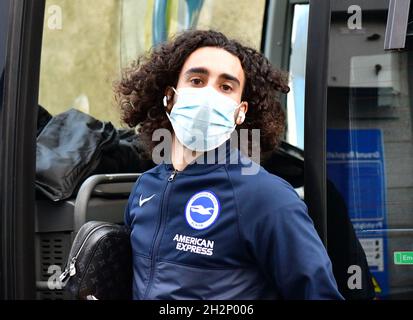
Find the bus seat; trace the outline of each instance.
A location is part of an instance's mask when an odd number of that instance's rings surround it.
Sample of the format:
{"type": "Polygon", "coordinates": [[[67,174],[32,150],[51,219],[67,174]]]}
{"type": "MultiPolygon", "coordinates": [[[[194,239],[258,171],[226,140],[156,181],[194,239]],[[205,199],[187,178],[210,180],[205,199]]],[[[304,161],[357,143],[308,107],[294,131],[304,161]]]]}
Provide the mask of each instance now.
{"type": "Polygon", "coordinates": [[[81,186],[76,196],[60,202],[54,202],[45,197],[38,197],[36,204],[35,230],[36,236],[35,242],[36,252],[36,286],[38,299],[70,299],[69,295],[50,279],[57,279],[66,264],[71,246],[76,233],[85,222],[95,220],[117,223],[123,223],[125,207],[132,187],[140,174],[103,174],[89,177],[81,186]]]}

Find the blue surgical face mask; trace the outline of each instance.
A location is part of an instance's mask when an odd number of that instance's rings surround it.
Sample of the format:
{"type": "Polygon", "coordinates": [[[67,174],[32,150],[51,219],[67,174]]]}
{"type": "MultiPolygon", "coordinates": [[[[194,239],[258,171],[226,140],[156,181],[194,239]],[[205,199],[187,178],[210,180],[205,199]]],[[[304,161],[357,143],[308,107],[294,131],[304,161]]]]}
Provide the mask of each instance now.
{"type": "Polygon", "coordinates": [[[182,88],[177,91],[173,89],[178,96],[170,114],[167,115],[171,123],[177,138],[184,146],[193,151],[203,152],[215,149],[229,139],[236,126],[234,120],[235,112],[239,105],[236,101],[220,93],[211,87],[199,88],[182,88]]]}

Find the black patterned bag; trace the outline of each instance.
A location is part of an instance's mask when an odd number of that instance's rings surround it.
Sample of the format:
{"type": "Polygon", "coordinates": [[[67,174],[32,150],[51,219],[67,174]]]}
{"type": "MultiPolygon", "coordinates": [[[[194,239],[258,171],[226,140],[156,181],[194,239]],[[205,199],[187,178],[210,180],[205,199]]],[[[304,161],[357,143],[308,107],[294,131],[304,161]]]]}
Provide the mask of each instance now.
{"type": "Polygon", "coordinates": [[[127,300],[132,299],[132,261],[130,239],[130,232],[127,227],[111,223],[104,222],[90,221],[83,225],[80,229],[74,240],[69,256],[67,265],[65,270],[61,275],[60,280],[68,291],[72,294],[74,299],[87,300],[101,300],[114,299],[127,300]]]}

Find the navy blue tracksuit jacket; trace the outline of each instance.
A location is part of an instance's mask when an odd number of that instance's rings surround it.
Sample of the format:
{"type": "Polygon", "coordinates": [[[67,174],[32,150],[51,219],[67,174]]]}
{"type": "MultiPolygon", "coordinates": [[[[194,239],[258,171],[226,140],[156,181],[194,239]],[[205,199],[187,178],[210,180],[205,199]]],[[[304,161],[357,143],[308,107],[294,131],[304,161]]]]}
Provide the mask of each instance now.
{"type": "Polygon", "coordinates": [[[161,164],[143,174],[133,187],[125,213],[125,223],[130,226],[134,268],[133,283],[134,299],[342,299],[332,273],[331,262],[307,212],[307,208],[290,184],[260,167],[256,175],[243,175],[242,169],[249,161],[237,150],[227,148],[225,163],[218,161],[212,164],[190,164],[184,171],[176,173],[170,164],[161,164]],[[239,164],[228,164],[231,157],[238,158],[239,164]]]}

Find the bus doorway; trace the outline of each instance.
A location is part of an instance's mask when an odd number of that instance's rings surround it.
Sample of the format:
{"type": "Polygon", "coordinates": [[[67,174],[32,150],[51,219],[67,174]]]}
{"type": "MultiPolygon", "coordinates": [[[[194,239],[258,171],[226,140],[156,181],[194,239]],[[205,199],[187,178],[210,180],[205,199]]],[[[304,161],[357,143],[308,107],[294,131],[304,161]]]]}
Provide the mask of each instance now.
{"type": "MultiPolygon", "coordinates": [[[[331,256],[344,257],[354,254],[346,239],[333,239],[337,232],[328,226],[340,212],[350,219],[367,258],[376,292],[380,298],[413,298],[413,268],[410,264],[413,232],[413,197],[409,194],[413,190],[412,85],[412,31],[407,17],[405,28],[390,29],[409,9],[398,7],[396,3],[410,4],[410,1],[374,0],[310,0],[227,1],[169,1],[143,0],[131,1],[104,0],[98,9],[94,3],[80,0],[26,0],[19,3],[5,0],[1,4],[0,36],[0,120],[1,156],[0,160],[1,270],[1,298],[64,298],[61,291],[47,288],[49,265],[63,267],[74,229],[74,195],[48,206],[54,210],[43,210],[50,199],[35,197],[36,143],[36,116],[40,103],[53,116],[74,109],[120,128],[119,113],[112,103],[112,83],[122,69],[153,46],[180,31],[190,28],[215,29],[264,52],[273,64],[291,73],[291,91],[285,100],[288,126],[285,141],[277,155],[279,162],[270,157],[266,166],[293,184],[307,204],[315,225],[331,256]],[[58,249],[52,255],[47,246],[52,240],[58,249]],[[234,7],[234,12],[228,16],[227,6],[234,7]],[[328,196],[333,188],[337,197],[328,196]]],[[[343,285],[359,290],[356,264],[346,266],[347,280],[343,285]]],[[[116,205],[116,217],[121,216],[125,198],[116,205]]],[[[96,219],[99,209],[86,219],[96,219]]]]}
{"type": "MultiPolygon", "coordinates": [[[[413,198],[411,193],[413,186],[413,128],[412,124],[413,78],[413,42],[409,11],[410,1],[366,0],[362,1],[330,1],[329,54],[327,75],[326,128],[326,178],[339,193],[342,199],[340,207],[327,197],[327,207],[335,210],[327,210],[327,221],[341,210],[347,211],[367,258],[373,277],[374,288],[379,298],[413,299],[413,263],[412,259],[413,221],[413,198]]],[[[344,245],[328,249],[338,255],[351,254],[344,245]]],[[[336,234],[327,230],[327,245],[332,242],[336,234]]]]}

